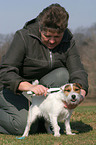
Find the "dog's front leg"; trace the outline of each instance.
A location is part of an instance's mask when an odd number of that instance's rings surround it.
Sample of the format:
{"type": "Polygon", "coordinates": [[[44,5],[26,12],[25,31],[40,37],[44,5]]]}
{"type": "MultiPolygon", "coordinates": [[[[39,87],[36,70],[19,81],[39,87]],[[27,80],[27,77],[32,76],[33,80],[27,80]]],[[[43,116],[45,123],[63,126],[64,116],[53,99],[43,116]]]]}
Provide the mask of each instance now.
{"type": "Polygon", "coordinates": [[[70,117],[69,117],[65,120],[65,124],[66,134],[69,135],[75,135],[75,133],[72,133],[70,123],[70,117]]]}
{"type": "Polygon", "coordinates": [[[50,115],[50,121],[53,128],[55,138],[56,137],[60,137],[60,132],[59,134],[60,128],[58,125],[57,118],[58,117],[56,117],[52,115],[50,115]]]}

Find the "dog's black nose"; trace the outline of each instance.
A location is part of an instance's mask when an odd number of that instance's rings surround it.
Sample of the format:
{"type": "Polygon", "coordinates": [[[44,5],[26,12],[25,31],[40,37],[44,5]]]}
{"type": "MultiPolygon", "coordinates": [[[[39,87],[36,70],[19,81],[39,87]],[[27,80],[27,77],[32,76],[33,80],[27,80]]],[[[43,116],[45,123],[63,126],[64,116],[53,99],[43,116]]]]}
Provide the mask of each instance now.
{"type": "Polygon", "coordinates": [[[74,95],[72,95],[72,99],[75,99],[77,97],[74,95]]]}

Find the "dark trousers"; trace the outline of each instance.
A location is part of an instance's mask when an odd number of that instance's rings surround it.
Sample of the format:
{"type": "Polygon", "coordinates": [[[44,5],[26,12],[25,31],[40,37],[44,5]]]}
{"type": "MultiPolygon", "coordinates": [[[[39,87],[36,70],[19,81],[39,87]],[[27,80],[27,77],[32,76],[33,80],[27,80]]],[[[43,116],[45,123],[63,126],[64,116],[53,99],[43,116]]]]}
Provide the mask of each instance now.
{"type": "MultiPolygon", "coordinates": [[[[27,119],[29,105],[28,107],[28,101],[24,95],[23,94],[19,95],[14,94],[13,92],[7,89],[5,89],[0,92],[0,133],[9,134],[19,135],[23,134],[26,125],[27,119]]],[[[59,87],[67,83],[68,83],[69,77],[68,71],[64,68],[58,68],[47,74],[39,80],[40,84],[41,84],[47,87],[59,87]]],[[[38,121],[37,119],[31,127],[31,133],[36,133],[37,131],[38,125],[38,121]]]]}

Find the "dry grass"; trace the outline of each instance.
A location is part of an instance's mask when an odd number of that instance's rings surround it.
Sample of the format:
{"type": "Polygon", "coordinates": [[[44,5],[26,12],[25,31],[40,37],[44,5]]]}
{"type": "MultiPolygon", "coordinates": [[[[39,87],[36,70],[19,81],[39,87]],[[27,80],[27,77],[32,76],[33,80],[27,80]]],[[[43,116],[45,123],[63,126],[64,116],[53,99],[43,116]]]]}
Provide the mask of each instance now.
{"type": "Polygon", "coordinates": [[[91,106],[91,105],[88,106],[87,102],[85,106],[83,105],[85,104],[81,105],[75,109],[71,118],[71,122],[72,132],[75,132],[76,134],[75,136],[67,135],[66,135],[64,131],[64,127],[63,123],[60,123],[61,128],[61,134],[60,138],[55,137],[52,135],[45,134],[41,134],[29,135],[30,136],[22,140],[18,140],[17,141],[16,136],[12,135],[6,135],[0,134],[0,145],[33,145],[78,145],[84,145],[82,144],[89,145],[96,145],[96,103],[93,103],[95,104],[91,106]]]}

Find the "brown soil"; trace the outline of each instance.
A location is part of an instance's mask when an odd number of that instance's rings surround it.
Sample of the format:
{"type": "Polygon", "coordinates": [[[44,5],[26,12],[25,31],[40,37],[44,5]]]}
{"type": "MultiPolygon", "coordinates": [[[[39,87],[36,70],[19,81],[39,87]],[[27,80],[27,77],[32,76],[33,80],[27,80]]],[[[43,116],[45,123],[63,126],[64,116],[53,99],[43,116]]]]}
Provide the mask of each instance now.
{"type": "Polygon", "coordinates": [[[82,106],[96,106],[96,98],[87,98],[79,105],[82,106]]]}

